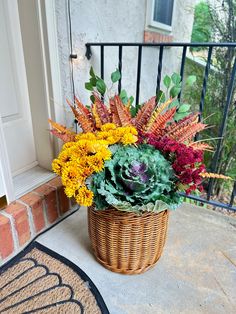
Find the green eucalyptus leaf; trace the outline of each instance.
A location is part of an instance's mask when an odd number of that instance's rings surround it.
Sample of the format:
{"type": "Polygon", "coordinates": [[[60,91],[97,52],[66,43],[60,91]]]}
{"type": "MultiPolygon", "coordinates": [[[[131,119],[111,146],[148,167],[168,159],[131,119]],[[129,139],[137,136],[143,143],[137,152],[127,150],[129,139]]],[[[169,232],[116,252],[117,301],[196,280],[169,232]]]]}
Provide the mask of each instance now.
{"type": "Polygon", "coordinates": [[[126,90],[122,89],[120,93],[120,97],[122,98],[123,97],[127,97],[127,93],[126,90]]]}
{"type": "Polygon", "coordinates": [[[160,103],[164,103],[166,99],[165,94],[162,90],[159,90],[156,96],[157,98],[157,102],[160,103]]]}
{"type": "Polygon", "coordinates": [[[92,96],[91,94],[90,99],[92,102],[93,103],[95,103],[95,98],[93,94],[92,96]]]}
{"type": "Polygon", "coordinates": [[[171,79],[173,83],[173,84],[178,85],[179,85],[179,84],[181,81],[181,76],[179,74],[175,73],[173,73],[171,77],[171,79]]]}
{"type": "Polygon", "coordinates": [[[134,98],[135,97],[131,96],[129,98],[130,105],[132,105],[133,104],[134,98]]]}
{"type": "Polygon", "coordinates": [[[103,95],[105,94],[106,90],[106,86],[105,82],[101,79],[98,79],[96,83],[96,87],[99,93],[103,95]]]}
{"type": "Polygon", "coordinates": [[[120,97],[123,103],[126,104],[128,102],[128,98],[127,93],[123,88],[120,93],[120,97]]]}
{"type": "Polygon", "coordinates": [[[93,91],[93,86],[90,82],[86,82],[85,85],[85,89],[90,90],[88,91],[93,91]]]}
{"type": "Polygon", "coordinates": [[[89,73],[92,78],[95,78],[96,75],[95,75],[93,67],[91,65],[90,69],[90,72],[89,73]]]}
{"type": "Polygon", "coordinates": [[[137,111],[136,112],[136,107],[132,106],[130,108],[130,112],[133,119],[136,115],[137,111]]]}
{"type": "Polygon", "coordinates": [[[192,105],[187,104],[183,104],[179,107],[178,112],[179,113],[183,113],[188,112],[191,106],[192,105]]]}
{"type": "Polygon", "coordinates": [[[119,70],[117,68],[116,71],[111,74],[111,79],[113,83],[116,83],[119,79],[120,81],[121,75],[121,74],[119,70]]]}
{"type": "Polygon", "coordinates": [[[169,88],[171,84],[171,79],[167,74],[164,78],[163,82],[166,88],[169,89],[169,88]]]}
{"type": "Polygon", "coordinates": [[[182,87],[173,86],[170,90],[170,96],[173,98],[177,96],[178,96],[179,92],[180,94],[181,88],[182,87]]]}
{"type": "Polygon", "coordinates": [[[178,121],[184,118],[190,114],[188,112],[180,113],[177,112],[174,117],[174,120],[177,121],[178,121]]]}
{"type": "Polygon", "coordinates": [[[91,77],[89,82],[93,85],[92,86],[96,87],[97,79],[96,77],[91,77]]]}
{"type": "Polygon", "coordinates": [[[177,107],[178,108],[180,104],[179,100],[178,99],[174,99],[176,100],[173,100],[170,104],[168,108],[170,109],[174,107],[177,107]]]}

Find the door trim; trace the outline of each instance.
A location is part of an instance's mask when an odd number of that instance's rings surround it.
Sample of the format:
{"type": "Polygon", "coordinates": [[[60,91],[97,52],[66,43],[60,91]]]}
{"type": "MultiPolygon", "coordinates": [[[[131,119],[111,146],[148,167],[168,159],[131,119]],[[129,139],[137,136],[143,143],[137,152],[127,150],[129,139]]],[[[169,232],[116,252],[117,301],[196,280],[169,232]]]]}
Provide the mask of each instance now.
{"type": "Polygon", "coordinates": [[[9,160],[8,157],[6,144],[3,129],[2,120],[0,115],[0,174],[3,174],[0,178],[3,182],[3,187],[5,191],[5,194],[7,198],[7,202],[9,203],[15,200],[15,194],[14,190],[12,177],[9,160]]]}
{"type": "MultiPolygon", "coordinates": [[[[41,36],[43,44],[44,53],[45,69],[45,77],[47,78],[48,94],[49,101],[51,110],[51,119],[63,124],[65,124],[65,112],[63,104],[65,100],[63,96],[60,64],[60,60],[58,42],[57,21],[55,0],[48,1],[44,0],[38,0],[38,7],[41,30],[41,36]]],[[[53,136],[54,148],[54,154],[58,155],[61,145],[59,141],[53,136]]]]}

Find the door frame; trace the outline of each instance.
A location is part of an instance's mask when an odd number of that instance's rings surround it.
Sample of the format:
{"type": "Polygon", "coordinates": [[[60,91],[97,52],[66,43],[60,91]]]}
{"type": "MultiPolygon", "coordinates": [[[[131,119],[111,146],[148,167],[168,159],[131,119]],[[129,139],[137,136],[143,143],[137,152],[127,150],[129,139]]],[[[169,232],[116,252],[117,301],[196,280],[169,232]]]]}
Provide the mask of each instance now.
{"type": "MultiPolygon", "coordinates": [[[[45,107],[48,117],[62,123],[65,122],[64,111],[57,108],[60,106],[55,106],[55,104],[63,104],[62,90],[60,68],[57,31],[57,26],[55,4],[55,0],[48,1],[44,0],[35,0],[38,19],[38,29],[40,36],[41,54],[43,66],[44,84],[46,98],[45,107]]],[[[21,36],[21,32],[18,12],[18,5],[17,0],[10,1],[6,0],[4,2],[4,8],[8,23],[9,30],[11,34],[10,46],[18,60],[20,68],[24,71],[25,67],[24,56],[19,59],[19,41],[13,40],[16,32],[16,26],[19,30],[21,36]]],[[[0,170],[2,175],[2,179],[8,203],[9,203],[15,200],[15,195],[11,171],[7,153],[6,144],[3,131],[2,122],[0,116],[0,170]]],[[[53,147],[53,158],[58,153],[59,147],[58,141],[51,136],[51,144],[53,147]]],[[[28,95],[26,73],[25,74],[25,78],[26,88],[24,89],[25,95],[29,100],[28,95]]],[[[22,55],[23,54],[22,43],[21,41],[20,43],[22,55]]]]}

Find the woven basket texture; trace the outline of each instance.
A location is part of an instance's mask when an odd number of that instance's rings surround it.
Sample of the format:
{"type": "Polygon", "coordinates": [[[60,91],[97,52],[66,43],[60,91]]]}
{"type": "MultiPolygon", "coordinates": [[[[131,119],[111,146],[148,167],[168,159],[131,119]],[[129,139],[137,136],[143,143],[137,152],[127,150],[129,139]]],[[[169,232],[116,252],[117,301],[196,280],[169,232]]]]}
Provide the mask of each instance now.
{"type": "Polygon", "coordinates": [[[166,239],[168,223],[169,212],[166,210],[159,213],[155,213],[147,212],[141,215],[116,210],[111,208],[100,211],[94,209],[94,205],[88,208],[88,229],[93,251],[97,260],[105,267],[110,270],[118,273],[127,274],[139,274],[144,272],[155,265],[161,256],[166,239]]]}

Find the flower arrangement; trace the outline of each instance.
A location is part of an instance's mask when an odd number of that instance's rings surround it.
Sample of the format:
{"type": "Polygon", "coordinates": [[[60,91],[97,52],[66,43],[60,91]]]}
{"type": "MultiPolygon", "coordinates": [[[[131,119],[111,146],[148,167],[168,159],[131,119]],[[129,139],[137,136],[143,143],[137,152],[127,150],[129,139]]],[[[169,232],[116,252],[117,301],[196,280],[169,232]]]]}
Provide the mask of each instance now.
{"type": "MultiPolygon", "coordinates": [[[[136,110],[131,105],[132,99],[119,95],[111,96],[105,104],[103,81],[90,71],[91,77],[90,82],[86,83],[88,89],[92,90],[91,106],[85,106],[75,97],[76,107],[67,101],[83,133],[77,134],[63,126],[50,120],[52,128],[51,132],[64,142],[61,152],[52,164],[53,171],[60,176],[68,197],[74,197],[79,205],[90,206],[94,203],[97,210],[103,210],[112,206],[118,210],[141,213],[146,211],[157,212],[167,209],[174,209],[183,202],[178,192],[190,193],[195,190],[202,190],[202,181],[207,177],[230,178],[225,176],[207,173],[203,161],[203,154],[205,150],[212,150],[211,146],[201,141],[194,142],[195,135],[208,126],[200,121],[198,113],[190,113],[181,119],[174,118],[179,114],[179,105],[173,97],[162,103],[154,96],[136,110]]],[[[112,75],[113,82],[119,80],[119,74],[116,70],[112,75]]]]}

